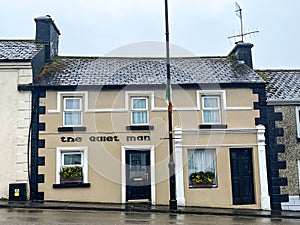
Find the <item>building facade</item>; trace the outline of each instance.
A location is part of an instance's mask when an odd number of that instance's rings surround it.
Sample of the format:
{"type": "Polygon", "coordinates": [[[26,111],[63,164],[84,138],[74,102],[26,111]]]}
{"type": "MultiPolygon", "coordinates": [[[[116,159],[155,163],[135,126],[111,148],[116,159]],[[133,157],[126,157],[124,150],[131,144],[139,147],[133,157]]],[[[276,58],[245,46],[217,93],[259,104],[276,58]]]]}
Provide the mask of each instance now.
{"type": "MultiPolygon", "coordinates": [[[[36,160],[37,169],[32,170],[32,176],[36,176],[36,188],[32,195],[34,199],[39,200],[125,203],[139,201],[149,202],[153,204],[169,204],[169,164],[167,107],[165,101],[165,81],[166,71],[164,59],[154,58],[93,58],[59,57],[44,68],[33,86],[33,95],[37,98],[34,112],[37,128],[33,135],[36,140],[36,148],[32,148],[33,161],[36,160]]],[[[179,205],[233,208],[270,209],[270,197],[268,191],[265,145],[265,129],[263,124],[257,124],[263,114],[265,82],[250,68],[244,63],[238,62],[228,57],[193,57],[171,59],[172,94],[173,98],[174,152],[177,201],[179,205]]]]}
{"type": "Polygon", "coordinates": [[[299,141],[300,135],[299,113],[300,109],[300,89],[298,79],[299,81],[300,72],[297,70],[261,70],[257,72],[262,75],[268,83],[267,88],[267,103],[269,107],[274,107],[276,112],[281,114],[282,119],[275,124],[276,128],[281,129],[282,136],[277,138],[277,141],[286,151],[278,154],[278,159],[285,162],[279,171],[280,176],[286,179],[287,186],[281,187],[281,192],[289,196],[288,202],[282,203],[282,210],[300,210],[299,191],[299,167],[300,159],[299,155],[300,147],[299,141]]]}
{"type": "MultiPolygon", "coordinates": [[[[51,48],[53,53],[49,54],[50,48],[49,49],[50,37],[50,31],[44,28],[45,24],[52,24],[52,28],[57,31],[59,36],[59,32],[50,17],[40,17],[35,19],[37,28],[36,36],[36,40],[0,40],[0,86],[3,93],[0,98],[1,103],[0,110],[0,115],[1,133],[0,137],[1,149],[1,163],[0,175],[1,179],[0,190],[0,197],[5,199],[11,197],[20,197],[19,188],[11,195],[9,188],[11,184],[22,184],[25,190],[29,190],[30,170],[30,155],[31,149],[30,144],[31,140],[32,114],[32,95],[30,91],[22,90],[21,86],[26,86],[31,85],[46,63],[51,61],[58,52],[52,49],[57,49],[58,38],[52,38],[53,42],[57,41],[51,48]]],[[[26,193],[23,193],[22,199],[27,199],[26,193]]]]}
{"type": "MultiPolygon", "coordinates": [[[[18,124],[23,125],[22,142],[10,142],[23,150],[17,154],[23,159],[17,164],[24,176],[29,171],[30,200],[39,200],[126,203],[140,201],[155,204],[169,204],[169,156],[167,106],[165,102],[166,64],[164,58],[80,57],[67,57],[57,56],[59,31],[50,16],[35,18],[37,30],[36,40],[30,43],[39,48],[35,56],[26,61],[26,66],[32,65],[32,69],[17,74],[25,74],[26,81],[18,82],[18,95],[25,94],[27,99],[20,109],[18,124]],[[22,112],[27,110],[31,106],[31,113],[28,118],[22,112]],[[30,154],[28,154],[28,145],[30,141],[30,154]]],[[[287,180],[281,177],[280,170],[285,168],[285,161],[277,157],[278,152],[284,152],[284,145],[278,142],[278,137],[283,135],[283,129],[274,126],[281,121],[281,113],[276,111],[274,107],[266,103],[266,81],[252,67],[251,44],[238,43],[228,56],[220,57],[181,57],[171,59],[171,70],[173,109],[173,129],[172,133],[174,148],[172,157],[175,162],[176,194],[178,205],[233,208],[270,209],[281,209],[281,202],[287,201],[287,194],[283,193],[287,180]]],[[[13,121],[5,127],[14,126],[13,121]]],[[[16,182],[12,178],[7,182],[16,182]]]]}
{"type": "Polygon", "coordinates": [[[30,147],[28,146],[29,138],[29,130],[31,118],[31,92],[18,92],[18,85],[20,85],[32,83],[34,74],[36,69],[38,70],[36,63],[40,59],[43,52],[42,46],[29,40],[0,40],[0,87],[3,93],[0,97],[1,104],[0,109],[0,119],[1,129],[0,133],[1,153],[2,156],[0,162],[1,166],[0,173],[1,180],[0,189],[0,197],[5,198],[9,198],[9,183],[20,183],[28,185],[28,158],[30,154],[30,147]]]}

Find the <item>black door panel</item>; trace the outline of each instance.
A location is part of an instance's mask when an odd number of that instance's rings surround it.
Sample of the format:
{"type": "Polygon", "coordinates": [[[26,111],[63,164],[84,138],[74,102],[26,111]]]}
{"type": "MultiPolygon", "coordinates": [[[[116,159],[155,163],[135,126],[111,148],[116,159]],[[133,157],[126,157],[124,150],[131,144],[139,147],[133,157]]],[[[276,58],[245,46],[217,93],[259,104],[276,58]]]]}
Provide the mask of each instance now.
{"type": "Polygon", "coordinates": [[[254,191],[253,177],[252,154],[252,149],[230,149],[231,176],[232,182],[232,190],[233,204],[255,204],[254,191]]]}
{"type": "Polygon", "coordinates": [[[142,199],[151,200],[151,184],[150,155],[150,151],[144,151],[134,150],[128,151],[127,149],[126,154],[126,197],[127,201],[130,200],[137,200],[142,199]]]}

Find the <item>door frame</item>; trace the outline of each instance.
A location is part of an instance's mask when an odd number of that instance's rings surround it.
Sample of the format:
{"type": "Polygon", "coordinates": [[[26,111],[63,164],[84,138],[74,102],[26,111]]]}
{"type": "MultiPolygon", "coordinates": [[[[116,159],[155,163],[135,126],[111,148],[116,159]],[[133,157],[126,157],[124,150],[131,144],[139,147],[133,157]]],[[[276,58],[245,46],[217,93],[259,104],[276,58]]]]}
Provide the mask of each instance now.
{"type": "Polygon", "coordinates": [[[122,186],[121,203],[126,203],[126,151],[129,150],[133,150],[150,151],[150,159],[151,187],[151,204],[154,205],[155,205],[156,201],[155,195],[156,197],[155,182],[155,154],[154,149],[155,149],[153,145],[140,145],[138,146],[122,146],[121,149],[122,171],[121,170],[122,180],[122,186]]]}

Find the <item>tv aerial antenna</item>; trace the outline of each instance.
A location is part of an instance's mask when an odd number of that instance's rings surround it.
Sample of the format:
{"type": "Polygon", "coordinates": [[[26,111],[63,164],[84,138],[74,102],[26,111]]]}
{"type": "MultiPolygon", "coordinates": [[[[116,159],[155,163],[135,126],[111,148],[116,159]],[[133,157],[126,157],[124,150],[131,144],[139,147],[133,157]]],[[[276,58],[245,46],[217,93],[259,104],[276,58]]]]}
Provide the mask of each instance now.
{"type": "Polygon", "coordinates": [[[241,37],[241,40],[236,42],[237,43],[241,42],[242,44],[244,41],[244,37],[251,34],[252,34],[260,32],[257,30],[249,32],[244,33],[243,23],[242,10],[238,3],[236,1],[235,4],[236,9],[235,11],[237,16],[239,17],[240,21],[240,34],[231,36],[228,37],[228,39],[234,38],[241,37]]]}

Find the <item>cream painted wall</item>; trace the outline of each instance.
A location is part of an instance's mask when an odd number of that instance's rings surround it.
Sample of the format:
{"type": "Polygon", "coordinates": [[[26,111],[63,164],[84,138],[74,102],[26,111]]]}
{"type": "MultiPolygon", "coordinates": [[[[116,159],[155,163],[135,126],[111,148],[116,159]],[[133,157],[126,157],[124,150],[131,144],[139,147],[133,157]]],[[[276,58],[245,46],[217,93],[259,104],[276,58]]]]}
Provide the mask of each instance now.
{"type": "MultiPolygon", "coordinates": [[[[39,185],[39,191],[44,192],[45,200],[84,201],[105,202],[121,202],[121,182],[122,178],[121,153],[122,146],[155,146],[155,162],[156,204],[168,204],[169,199],[168,172],[168,141],[162,138],[168,137],[166,105],[163,97],[165,93],[163,89],[154,91],[149,90],[141,91],[128,88],[120,91],[103,90],[99,92],[93,91],[89,92],[79,91],[78,93],[47,91],[46,98],[40,99],[40,106],[46,106],[46,114],[40,116],[40,122],[46,122],[46,131],[40,132],[40,139],[46,139],[45,148],[40,150],[40,156],[44,156],[46,160],[45,166],[39,167],[39,174],[45,174],[45,183],[39,185]],[[53,185],[56,181],[56,167],[57,147],[87,147],[89,160],[88,175],[88,180],[91,184],[90,188],[61,189],[54,189],[53,185]],[[83,102],[83,125],[87,128],[86,132],[58,132],[58,127],[62,127],[63,107],[62,102],[63,96],[75,96],[82,96],[83,102]],[[126,126],[130,125],[130,96],[148,96],[148,101],[150,124],[154,126],[154,131],[127,131],[126,126]],[[105,142],[92,142],[89,138],[93,136],[114,136],[118,136],[119,141],[105,142]],[[136,136],[150,136],[152,140],[142,141],[129,141],[125,138],[129,135],[136,136]],[[61,137],[81,137],[83,141],[69,143],[61,142],[61,137]]],[[[214,95],[221,94],[222,124],[227,124],[229,129],[256,129],[254,118],[259,116],[259,112],[253,109],[253,102],[257,101],[257,96],[249,89],[230,89],[226,90],[214,90],[214,95]]],[[[185,163],[184,169],[186,197],[188,205],[224,207],[233,207],[231,201],[229,153],[229,147],[219,147],[217,164],[220,178],[218,188],[196,190],[187,188],[187,171],[185,163]],[[205,197],[194,197],[200,194],[205,197]]],[[[253,149],[253,161],[256,204],[244,208],[260,208],[260,198],[257,153],[257,142],[256,133],[243,133],[238,134],[234,133],[228,134],[219,134],[209,135],[205,134],[184,136],[184,144],[193,146],[198,145],[219,145],[217,144],[249,146],[253,149]]],[[[202,123],[201,114],[201,104],[196,100],[201,98],[201,94],[195,90],[187,90],[173,89],[174,111],[174,127],[178,125],[185,130],[199,130],[198,126],[202,123]]],[[[186,148],[182,154],[186,154],[186,148]]]]}
{"type": "Polygon", "coordinates": [[[0,64],[0,87],[1,91],[0,100],[1,104],[0,105],[0,152],[1,156],[0,159],[0,175],[1,179],[0,188],[0,197],[8,198],[9,194],[9,183],[28,183],[27,166],[27,140],[30,121],[31,109],[31,94],[28,92],[18,92],[18,84],[24,84],[32,82],[31,66],[30,63],[12,63],[10,64],[0,64]]]}

